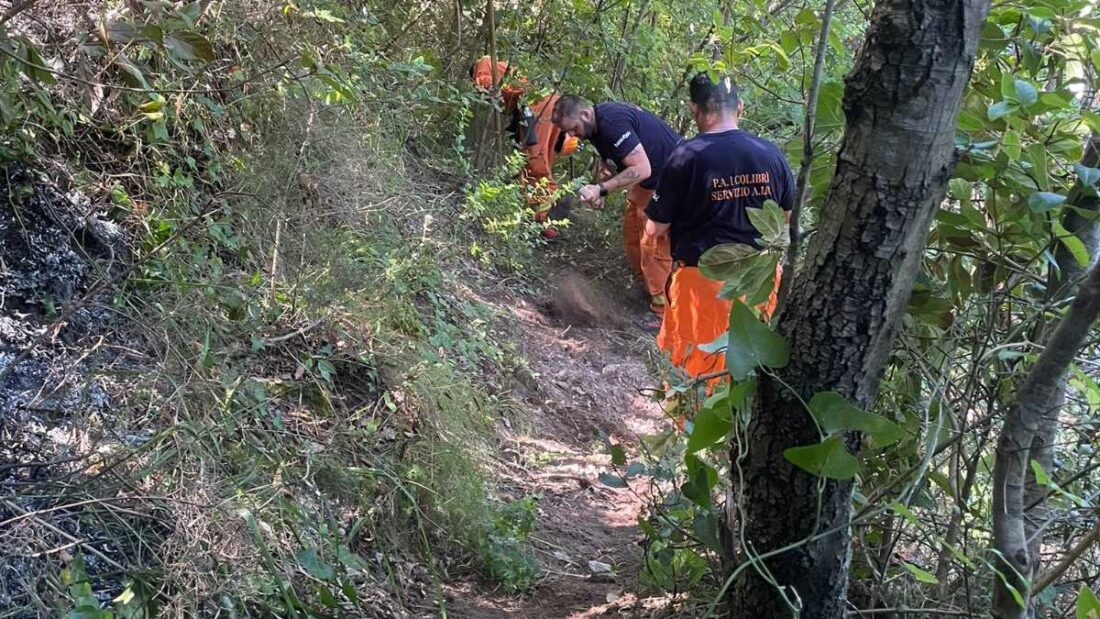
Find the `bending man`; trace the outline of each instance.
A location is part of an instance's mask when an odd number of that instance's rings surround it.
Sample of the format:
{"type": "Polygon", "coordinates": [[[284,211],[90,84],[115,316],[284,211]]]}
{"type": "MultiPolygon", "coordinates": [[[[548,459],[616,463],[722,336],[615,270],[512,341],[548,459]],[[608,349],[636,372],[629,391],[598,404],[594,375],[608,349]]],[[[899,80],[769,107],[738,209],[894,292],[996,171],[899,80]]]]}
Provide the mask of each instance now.
{"type": "MultiPolygon", "coordinates": [[[[670,354],[673,364],[684,369],[693,378],[725,369],[725,355],[704,353],[698,345],[710,343],[727,330],[731,303],[718,297],[723,283],[704,277],[697,267],[700,256],[710,248],[724,243],[742,243],[758,247],[758,233],[747,216],[746,208],[760,208],[769,198],[789,213],[795,197],[795,179],[781,149],[773,143],[738,128],[743,106],[735,83],[727,77],[714,84],[705,72],[695,76],[690,87],[690,108],[700,134],[678,146],[670,156],[654,198],[647,209],[647,237],[671,238],[671,253],[676,265],[669,287],[669,305],[657,340],[660,347],[670,354]]],[[[774,311],[780,273],[778,267],[773,290],[763,312],[767,317],[774,311]]]]}
{"type": "Polygon", "coordinates": [[[580,191],[580,198],[589,204],[600,205],[607,194],[618,189],[627,189],[623,229],[625,249],[632,269],[643,279],[650,297],[650,308],[654,313],[663,314],[666,305],[665,288],[672,266],[667,237],[645,237],[644,232],[647,220],[645,209],[651,198],[667,158],[682,138],[656,115],[632,104],[609,102],[594,105],[579,96],[565,95],[559,100],[553,111],[553,122],[560,130],[590,141],[594,145],[611,176],[598,183],[586,185],[580,191]]]}

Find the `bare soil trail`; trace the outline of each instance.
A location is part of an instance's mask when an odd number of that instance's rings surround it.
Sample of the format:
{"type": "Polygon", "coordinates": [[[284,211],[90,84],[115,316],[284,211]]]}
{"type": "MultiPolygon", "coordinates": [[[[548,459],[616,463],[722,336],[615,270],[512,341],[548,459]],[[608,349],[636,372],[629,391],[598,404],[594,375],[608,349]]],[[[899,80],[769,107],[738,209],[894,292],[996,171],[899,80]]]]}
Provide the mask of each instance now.
{"type": "Polygon", "coordinates": [[[499,482],[502,493],[516,497],[538,494],[538,527],[532,536],[543,574],[536,588],[525,595],[508,595],[483,581],[452,584],[446,593],[449,617],[579,618],[601,616],[652,616],[655,601],[638,598],[638,576],[642,554],[637,518],[643,511],[642,482],[634,488],[616,489],[600,484],[599,473],[610,470],[610,457],[596,435],[600,430],[631,452],[642,435],[655,434],[669,426],[659,408],[643,391],[656,383],[647,357],[652,354],[652,335],[636,325],[647,311],[639,295],[636,299],[619,284],[589,280],[573,272],[552,276],[556,284],[548,302],[519,296],[495,301],[513,314],[522,327],[521,347],[535,377],[520,393],[529,411],[527,427],[505,429],[501,434],[499,453],[499,482]]]}

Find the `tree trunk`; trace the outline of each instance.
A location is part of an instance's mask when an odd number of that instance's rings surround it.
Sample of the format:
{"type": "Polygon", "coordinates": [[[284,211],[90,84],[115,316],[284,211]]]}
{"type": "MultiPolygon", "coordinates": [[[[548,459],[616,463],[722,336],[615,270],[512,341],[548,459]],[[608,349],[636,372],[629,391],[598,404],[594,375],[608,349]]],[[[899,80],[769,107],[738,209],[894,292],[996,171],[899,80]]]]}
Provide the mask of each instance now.
{"type": "MultiPolygon", "coordinates": [[[[789,342],[792,360],[779,376],[806,400],[818,391],[835,390],[865,408],[873,404],[882,372],[908,301],[934,211],[942,200],[954,161],[954,139],[957,115],[974,60],[979,33],[988,7],[988,0],[884,0],[876,4],[864,49],[846,83],[845,107],[847,127],[818,232],[808,249],[803,270],[779,319],[779,329],[789,342]]],[[[764,569],[746,569],[730,595],[731,616],[783,617],[793,613],[776,586],[809,618],[844,617],[850,548],[851,481],[824,481],[790,465],[782,455],[785,448],[816,443],[820,438],[805,408],[777,379],[762,376],[750,435],[742,502],[746,552],[760,554],[799,545],[763,562],[774,585],[759,575],[764,569]],[[834,529],[839,531],[802,544],[803,540],[834,529]]]]}
{"type": "MultiPolygon", "coordinates": [[[[1040,396],[1023,393],[1032,379],[1030,375],[1016,396],[1016,404],[1009,409],[999,441],[994,477],[1008,481],[1007,486],[999,485],[995,490],[994,501],[1000,500],[1002,508],[994,511],[994,547],[1005,555],[1007,562],[999,566],[1008,583],[997,578],[994,583],[994,617],[1026,617],[1029,611],[1028,587],[1039,571],[1042,540],[1040,530],[1048,515],[1044,499],[1048,493],[1047,488],[1037,483],[1030,463],[1033,459],[1048,474],[1053,474],[1054,446],[1058,429],[1058,414],[1065,402],[1066,388],[1063,368],[1054,386],[1040,396]],[[1036,427],[1026,427],[1030,422],[1020,417],[1027,414],[1018,403],[1030,400],[1040,415],[1033,419],[1036,427]],[[1027,603],[1021,608],[1007,585],[1014,587],[1027,603]],[[1027,542],[1022,549],[1017,538],[1022,533],[1027,542]],[[1023,474],[1022,490],[1016,486],[1023,474]],[[1042,403],[1035,401],[1034,397],[1043,397],[1042,403]],[[1016,443],[1026,439],[1028,443],[1016,443]]],[[[1100,223],[1082,211],[1097,212],[1100,200],[1078,188],[1069,195],[1069,201],[1075,208],[1064,210],[1062,226],[1081,240],[1094,262],[1100,245],[1100,223]]],[[[1058,243],[1054,250],[1056,267],[1048,277],[1047,301],[1057,301],[1068,298],[1085,270],[1064,244],[1058,243]]],[[[1082,164],[1093,168],[1100,163],[1100,138],[1091,135],[1085,145],[1082,164]]],[[[1051,346],[1041,326],[1033,339],[1051,346]]],[[[1081,332],[1082,341],[1087,332],[1081,332]]],[[[1039,369],[1038,363],[1031,373],[1039,369]]]]}
{"type": "Polygon", "coordinates": [[[1067,369],[1085,342],[1093,323],[1100,314],[1100,268],[1094,267],[1081,286],[1073,303],[1048,342],[1035,365],[1017,391],[1014,402],[1007,414],[997,448],[993,479],[993,524],[994,546],[1000,556],[994,563],[1002,577],[995,579],[992,614],[999,619],[1022,619],[1028,616],[1030,583],[1036,563],[1029,548],[1024,509],[1025,503],[1025,481],[1030,469],[1030,451],[1037,436],[1056,424],[1057,410],[1053,408],[1065,393],[1062,384],[1067,369]],[[1021,608],[1008,586],[1015,589],[1025,603],[1021,608]]]}

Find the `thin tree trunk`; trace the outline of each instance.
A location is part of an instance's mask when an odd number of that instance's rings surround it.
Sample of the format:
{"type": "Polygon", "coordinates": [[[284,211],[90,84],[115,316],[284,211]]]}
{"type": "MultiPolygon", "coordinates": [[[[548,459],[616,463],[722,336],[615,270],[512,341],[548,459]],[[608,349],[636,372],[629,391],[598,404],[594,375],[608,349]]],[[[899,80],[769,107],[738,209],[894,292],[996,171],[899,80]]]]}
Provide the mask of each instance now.
{"type": "Polygon", "coordinates": [[[801,247],[801,232],[800,223],[802,207],[809,188],[809,176],[815,155],[813,141],[816,119],[816,113],[820,84],[827,47],[832,15],[834,7],[834,0],[827,0],[822,17],[822,23],[815,55],[815,62],[808,96],[806,100],[802,159],[797,179],[796,192],[789,225],[790,243],[785,261],[782,281],[778,295],[778,303],[781,307],[785,302],[795,277],[797,262],[801,247]]]}
{"type": "Polygon", "coordinates": [[[993,526],[994,548],[999,552],[995,564],[1001,575],[994,582],[992,615],[1000,619],[1024,619],[1029,613],[1030,581],[1036,564],[1030,552],[1025,517],[1025,482],[1030,466],[1030,450],[1036,437],[1045,426],[1055,424],[1058,411],[1050,408],[1064,390],[1061,384],[1069,366],[1085,342],[1093,323],[1100,314],[1100,268],[1094,267],[1080,288],[1074,301],[1016,394],[1015,400],[1007,414],[997,448],[993,477],[993,526]],[[1021,608],[1009,587],[1013,587],[1025,603],[1021,608]]]}
{"type": "MultiPolygon", "coordinates": [[[[998,445],[998,454],[994,475],[1000,475],[1011,483],[1018,481],[1017,476],[1023,474],[1023,489],[1017,492],[1015,486],[995,488],[994,499],[1000,495],[1004,509],[994,511],[994,547],[1004,553],[1008,562],[1000,566],[1007,582],[997,579],[994,584],[994,612],[997,617],[1025,617],[1030,611],[1027,604],[1021,609],[1008,586],[1013,587],[1030,604],[1027,588],[1038,572],[1040,566],[1042,539],[1040,528],[1049,515],[1044,501],[1048,490],[1037,482],[1031,464],[1031,460],[1049,474],[1053,472],[1054,446],[1058,429],[1058,414],[1065,402],[1066,386],[1063,371],[1054,387],[1044,394],[1045,401],[1033,404],[1042,414],[1035,427],[1020,428],[1026,422],[1018,416],[1024,414],[1018,404],[1009,409],[998,445]],[[1001,453],[1003,445],[1013,446],[1028,436],[1026,448],[1017,453],[1001,453]],[[1015,537],[1022,532],[1027,543],[1021,554],[1015,537]],[[1010,557],[1004,549],[1011,549],[1015,554],[1010,557]],[[1016,470],[1021,462],[1023,471],[1016,470]]],[[[1096,212],[1100,204],[1097,198],[1077,188],[1069,197],[1069,202],[1076,208],[1066,208],[1062,222],[1063,227],[1080,239],[1094,261],[1100,248],[1100,225],[1095,218],[1084,215],[1082,211],[1096,212]]],[[[1055,267],[1048,278],[1047,301],[1067,299],[1085,269],[1064,244],[1059,242],[1055,248],[1055,267]]],[[[1082,164],[1094,168],[1100,161],[1100,138],[1091,135],[1085,145],[1082,164]]],[[[1051,346],[1046,333],[1040,328],[1034,339],[1051,346]]],[[[1017,403],[1025,396],[1021,385],[1017,403]]]]}
{"type": "Polygon", "coordinates": [[[810,619],[844,617],[851,547],[850,517],[853,485],[850,481],[823,481],[789,464],[782,455],[787,448],[817,443],[820,435],[799,400],[820,391],[835,390],[865,408],[872,404],[912,289],[933,214],[943,198],[953,165],[955,128],[962,97],[970,75],[988,0],[883,0],[876,4],[864,48],[846,83],[845,105],[847,126],[819,230],[805,258],[804,270],[779,318],[779,329],[790,345],[791,361],[778,377],[761,376],[748,442],[752,447],[745,462],[744,523],[745,551],[759,554],[799,545],[763,563],[774,584],[758,575],[762,569],[746,569],[728,599],[733,617],[783,617],[792,614],[777,587],[810,619]],[[840,531],[803,544],[817,533],[836,528],[840,531]]]}

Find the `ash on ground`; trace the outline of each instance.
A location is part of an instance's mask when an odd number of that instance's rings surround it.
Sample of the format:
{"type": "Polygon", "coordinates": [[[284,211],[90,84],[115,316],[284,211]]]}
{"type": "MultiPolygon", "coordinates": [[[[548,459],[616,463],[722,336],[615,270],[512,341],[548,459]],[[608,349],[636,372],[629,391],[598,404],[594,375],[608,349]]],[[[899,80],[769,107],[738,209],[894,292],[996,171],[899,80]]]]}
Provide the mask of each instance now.
{"type": "MultiPolygon", "coordinates": [[[[0,608],[27,608],[29,612],[44,569],[57,575],[60,560],[79,551],[60,551],[75,540],[96,545],[95,538],[73,510],[50,511],[65,495],[99,449],[104,428],[111,428],[112,396],[126,388],[118,382],[117,366],[127,364],[115,345],[111,304],[115,289],[106,283],[121,275],[130,256],[123,230],[79,192],[64,192],[45,173],[14,163],[1,171],[0,194],[0,520],[14,523],[0,531],[0,569],[0,608]],[[49,516],[34,516],[35,510],[49,511],[49,516]]],[[[94,574],[112,550],[104,543],[98,553],[85,556],[89,574],[94,574]]]]}

